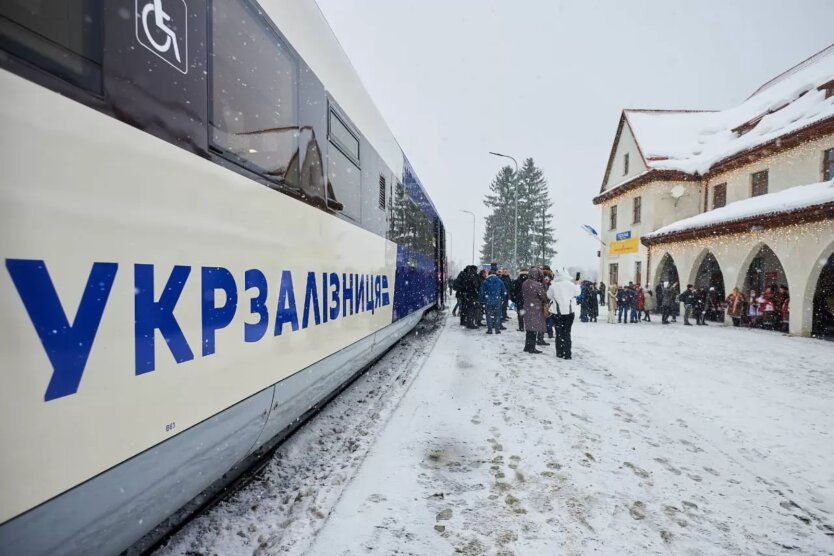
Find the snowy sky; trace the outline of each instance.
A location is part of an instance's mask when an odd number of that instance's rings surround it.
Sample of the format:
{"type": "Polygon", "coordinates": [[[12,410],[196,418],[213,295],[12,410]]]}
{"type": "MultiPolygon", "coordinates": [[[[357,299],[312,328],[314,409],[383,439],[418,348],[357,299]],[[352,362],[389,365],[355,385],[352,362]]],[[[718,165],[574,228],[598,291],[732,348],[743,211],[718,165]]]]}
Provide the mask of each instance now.
{"type": "Polygon", "coordinates": [[[317,0],[365,85],[436,204],[450,234],[454,261],[467,264],[472,257],[472,219],[460,209],[477,213],[476,253],[480,248],[486,211],[482,201],[490,182],[504,161],[488,155],[488,151],[504,152],[520,160],[532,155],[549,180],[559,243],[556,264],[597,268],[597,243],[580,230],[581,223],[600,227],[600,213],[590,200],[598,193],[621,109],[625,108],[680,108],[721,109],[740,103],[765,81],[834,42],[834,0],[704,0],[697,2],[658,0],[345,0],[317,0]]]}

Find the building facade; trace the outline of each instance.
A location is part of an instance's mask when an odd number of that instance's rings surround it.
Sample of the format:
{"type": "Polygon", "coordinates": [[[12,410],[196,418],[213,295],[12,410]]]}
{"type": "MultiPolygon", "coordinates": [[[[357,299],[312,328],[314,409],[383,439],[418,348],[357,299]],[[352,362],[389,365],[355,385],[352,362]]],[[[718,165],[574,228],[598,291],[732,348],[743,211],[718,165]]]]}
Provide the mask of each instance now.
{"type": "Polygon", "coordinates": [[[599,195],[593,201],[602,208],[600,275],[606,283],[622,285],[632,282],[655,287],[664,280],[714,289],[724,297],[737,286],[744,294],[774,285],[787,285],[791,295],[789,326],[791,334],[834,336],[834,44],[761,86],[741,105],[722,111],[624,110],[620,118],[599,195]]]}

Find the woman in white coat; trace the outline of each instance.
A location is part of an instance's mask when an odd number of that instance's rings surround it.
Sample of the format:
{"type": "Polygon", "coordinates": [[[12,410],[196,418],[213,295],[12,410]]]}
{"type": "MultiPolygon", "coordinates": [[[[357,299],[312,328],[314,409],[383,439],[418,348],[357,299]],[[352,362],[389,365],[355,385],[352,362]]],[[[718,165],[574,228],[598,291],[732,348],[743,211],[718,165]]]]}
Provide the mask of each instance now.
{"type": "Polygon", "coordinates": [[[550,311],[555,317],[555,344],[557,357],[565,359],[571,359],[571,329],[575,316],[575,312],[579,306],[577,299],[581,292],[578,280],[575,284],[565,273],[557,273],[548,290],[547,295],[550,302],[550,311]]]}

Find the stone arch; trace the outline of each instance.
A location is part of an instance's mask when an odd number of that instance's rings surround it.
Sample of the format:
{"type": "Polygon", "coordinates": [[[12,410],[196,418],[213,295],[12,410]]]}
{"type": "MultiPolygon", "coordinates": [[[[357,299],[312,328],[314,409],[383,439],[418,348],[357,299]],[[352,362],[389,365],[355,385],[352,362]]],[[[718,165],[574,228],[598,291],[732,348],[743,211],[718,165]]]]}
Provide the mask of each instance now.
{"type": "Polygon", "coordinates": [[[766,242],[758,242],[748,253],[739,269],[736,285],[746,296],[751,288],[756,289],[759,294],[764,288],[774,284],[784,284],[790,287],[785,269],[780,258],[766,242]]]}
{"type": "Polygon", "coordinates": [[[721,322],[725,319],[721,305],[727,294],[725,284],[725,280],[722,268],[715,254],[705,247],[694,260],[687,283],[694,285],[696,291],[706,290],[706,318],[714,322],[721,322]]]}
{"type": "Polygon", "coordinates": [[[705,247],[697,257],[696,257],[691,269],[688,282],[694,285],[696,289],[713,287],[723,296],[726,292],[723,268],[714,252],[705,247]]]}
{"type": "Polygon", "coordinates": [[[804,294],[801,298],[797,298],[797,302],[801,302],[806,309],[803,314],[802,330],[811,332],[812,336],[834,339],[834,307],[831,299],[834,295],[834,240],[829,245],[825,247],[812,265],[804,294]]]}
{"type": "Polygon", "coordinates": [[[664,252],[659,261],[652,276],[652,287],[655,288],[657,284],[660,284],[668,279],[671,282],[680,282],[678,269],[673,257],[669,252],[664,252]]]}

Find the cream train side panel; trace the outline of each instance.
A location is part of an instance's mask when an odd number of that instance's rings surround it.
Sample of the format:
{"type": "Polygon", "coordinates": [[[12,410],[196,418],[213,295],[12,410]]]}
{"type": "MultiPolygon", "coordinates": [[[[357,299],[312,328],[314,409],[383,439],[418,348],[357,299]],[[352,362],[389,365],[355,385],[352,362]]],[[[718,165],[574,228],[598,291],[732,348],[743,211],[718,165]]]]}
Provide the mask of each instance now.
{"type": "MultiPolygon", "coordinates": [[[[0,251],[3,259],[44,259],[68,320],[72,324],[94,261],[119,264],[77,393],[49,401],[43,401],[53,369],[7,268],[0,271],[0,458],[0,523],[184,430],[231,405],[391,323],[397,247],[386,240],[290,198],[9,73],[0,71],[0,118],[1,216],[0,251]],[[279,287],[284,270],[292,272],[295,299],[301,320],[307,273],[362,273],[388,276],[389,305],[293,332],[287,323],[280,336],[274,336],[279,287]],[[154,265],[154,300],[158,300],[175,265],[192,267],[174,312],[194,357],[178,365],[162,336],[155,332],[155,370],[136,376],[134,327],[135,267],[137,263],[154,265]],[[201,355],[201,271],[203,267],[223,267],[232,272],[239,298],[232,323],[216,332],[215,354],[201,355]],[[244,289],[244,272],[257,268],[267,277],[269,323],[265,337],[254,343],[244,342],[244,323],[257,323],[259,317],[250,313],[250,301],[258,292],[244,289]]],[[[222,292],[215,294],[216,306],[226,301],[222,292]]]]}

